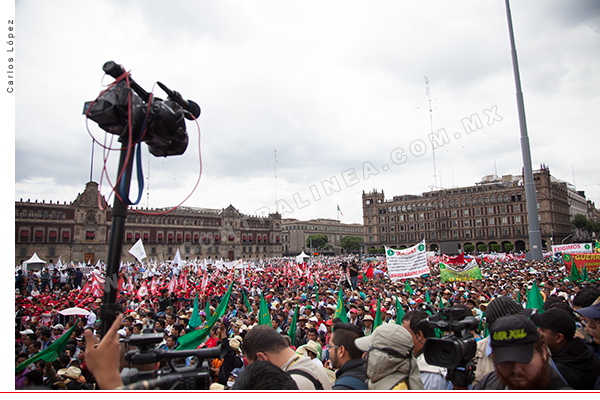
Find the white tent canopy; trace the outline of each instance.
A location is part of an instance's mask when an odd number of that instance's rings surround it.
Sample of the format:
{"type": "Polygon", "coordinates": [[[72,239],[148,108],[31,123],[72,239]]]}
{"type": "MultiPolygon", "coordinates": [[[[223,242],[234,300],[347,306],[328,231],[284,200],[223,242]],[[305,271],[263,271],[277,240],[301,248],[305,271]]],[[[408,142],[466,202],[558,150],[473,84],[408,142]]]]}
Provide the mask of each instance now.
{"type": "Polygon", "coordinates": [[[23,262],[22,267],[23,270],[32,270],[37,269],[41,271],[45,266],[46,268],[46,261],[41,260],[37,255],[37,253],[33,253],[35,254],[28,260],[23,262]]]}
{"type": "Polygon", "coordinates": [[[302,263],[306,260],[310,258],[310,256],[306,255],[302,250],[302,253],[297,256],[296,257],[296,262],[298,263],[302,263]]]}

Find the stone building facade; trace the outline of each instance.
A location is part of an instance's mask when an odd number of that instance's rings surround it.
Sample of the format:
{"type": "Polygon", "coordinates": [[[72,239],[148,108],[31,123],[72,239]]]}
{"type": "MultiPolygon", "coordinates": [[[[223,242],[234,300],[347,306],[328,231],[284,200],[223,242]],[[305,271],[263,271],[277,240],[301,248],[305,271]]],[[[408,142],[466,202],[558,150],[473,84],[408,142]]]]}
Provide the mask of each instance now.
{"type": "MultiPolygon", "coordinates": [[[[486,177],[473,186],[433,191],[417,195],[394,196],[391,200],[386,200],[383,192],[374,191],[362,194],[365,246],[366,250],[381,248],[385,246],[400,248],[409,247],[425,239],[428,250],[445,252],[453,248],[460,252],[468,244],[474,245],[476,250],[481,243],[490,250],[492,244],[499,244],[504,252],[508,243],[512,244],[515,252],[529,250],[529,233],[524,182],[521,176],[506,175],[500,178],[494,175],[486,177]]],[[[534,172],[537,202],[537,208],[543,247],[548,249],[551,244],[559,243],[571,233],[569,201],[567,185],[551,176],[548,168],[543,166],[540,170],[534,172]]]]}
{"type": "MultiPolygon", "coordinates": [[[[183,260],[206,259],[255,259],[282,256],[282,222],[280,214],[271,214],[267,217],[259,217],[242,214],[231,205],[221,210],[190,207],[180,207],[168,213],[169,208],[161,209],[130,209],[127,216],[121,261],[136,261],[128,251],[141,237],[148,258],[160,261],[172,260],[178,249],[183,260]]],[[[15,202],[15,265],[19,265],[35,253],[48,263],[56,263],[60,257],[62,262],[86,262],[107,261],[112,216],[110,207],[99,193],[97,182],[88,182],[84,191],[71,203],[62,203],[22,201],[15,202]]]]}
{"type": "Polygon", "coordinates": [[[304,251],[307,254],[318,249],[311,249],[307,245],[307,240],[310,235],[321,234],[327,235],[329,244],[333,245],[333,251],[325,252],[337,255],[346,253],[341,246],[341,241],[344,236],[354,236],[363,238],[363,225],[359,224],[348,224],[332,219],[316,219],[305,221],[301,221],[297,219],[283,219],[282,245],[284,255],[297,255],[304,251]]]}

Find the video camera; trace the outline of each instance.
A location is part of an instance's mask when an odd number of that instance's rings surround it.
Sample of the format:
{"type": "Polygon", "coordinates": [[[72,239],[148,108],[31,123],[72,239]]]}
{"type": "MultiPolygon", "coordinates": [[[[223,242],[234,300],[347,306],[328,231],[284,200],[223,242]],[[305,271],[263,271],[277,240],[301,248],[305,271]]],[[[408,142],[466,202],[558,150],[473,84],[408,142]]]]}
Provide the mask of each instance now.
{"type": "Polygon", "coordinates": [[[465,316],[465,309],[456,307],[441,308],[440,312],[425,319],[430,326],[445,332],[453,333],[442,338],[428,338],[425,343],[424,350],[425,359],[429,364],[447,368],[448,372],[446,379],[451,381],[456,388],[466,388],[475,379],[475,365],[472,361],[476,355],[477,347],[476,340],[470,330],[478,329],[479,321],[473,316],[465,316]]]}
{"type": "Polygon", "coordinates": [[[170,351],[156,348],[156,345],[162,341],[163,333],[152,333],[152,328],[145,328],[142,334],[133,334],[127,339],[122,340],[126,345],[138,347],[134,350],[130,350],[125,353],[125,360],[131,365],[137,365],[141,368],[124,368],[120,374],[124,385],[120,390],[149,390],[153,389],[170,390],[209,390],[212,381],[211,377],[210,360],[214,358],[223,358],[228,348],[220,346],[212,348],[175,351],[170,351]],[[160,369],[154,369],[155,364],[162,361],[166,361],[167,365],[160,369]],[[177,364],[185,364],[185,360],[191,357],[188,366],[182,366],[177,364]],[[151,371],[139,371],[146,368],[151,368],[151,371]]]}
{"type": "Polygon", "coordinates": [[[156,157],[163,156],[181,155],[186,151],[188,140],[184,118],[191,120],[198,118],[201,112],[199,105],[190,100],[184,100],[179,93],[171,90],[161,83],[156,82],[168,95],[167,101],[152,97],[129,76],[125,79],[126,73],[124,68],[112,61],[104,63],[103,69],[105,73],[115,78],[117,82],[99,96],[96,100],[85,103],[83,113],[98,124],[102,129],[112,134],[122,136],[127,134],[129,129],[133,132],[132,137],[133,142],[142,141],[146,142],[151,153],[156,157]]]}

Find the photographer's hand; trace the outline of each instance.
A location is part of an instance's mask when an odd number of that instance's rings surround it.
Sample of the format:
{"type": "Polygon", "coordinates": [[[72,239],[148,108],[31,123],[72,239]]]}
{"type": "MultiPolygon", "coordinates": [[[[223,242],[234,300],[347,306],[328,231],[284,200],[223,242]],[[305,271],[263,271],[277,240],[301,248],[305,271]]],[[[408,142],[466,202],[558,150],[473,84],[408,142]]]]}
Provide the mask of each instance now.
{"type": "Polygon", "coordinates": [[[119,336],[117,332],[121,325],[123,314],[119,314],[106,334],[96,348],[95,344],[93,332],[87,328],[84,332],[86,346],[85,353],[85,359],[87,367],[94,376],[101,390],[111,390],[123,385],[121,378],[119,369],[120,359],[120,353],[119,336]]]}

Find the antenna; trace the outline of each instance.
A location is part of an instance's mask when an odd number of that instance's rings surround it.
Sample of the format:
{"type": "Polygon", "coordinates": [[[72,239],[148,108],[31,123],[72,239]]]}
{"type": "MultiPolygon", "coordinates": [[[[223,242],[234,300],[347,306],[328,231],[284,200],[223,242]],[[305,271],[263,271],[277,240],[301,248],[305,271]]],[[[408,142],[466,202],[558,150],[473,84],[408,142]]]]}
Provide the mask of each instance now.
{"type": "Polygon", "coordinates": [[[575,188],[576,191],[575,173],[574,175],[574,167],[572,164],[572,170],[573,180],[573,184],[575,188]]]}
{"type": "MultiPolygon", "coordinates": [[[[430,118],[430,133],[433,133],[434,131],[432,115],[432,109],[431,98],[430,94],[429,81],[427,76],[425,76],[426,92],[428,99],[429,110],[430,118]]],[[[435,149],[432,142],[433,165],[433,169],[434,171],[433,175],[434,179],[434,183],[432,189],[432,190],[437,187],[436,166],[435,153],[435,149]]]]}
{"type": "Polygon", "coordinates": [[[150,208],[149,201],[149,188],[150,170],[150,160],[148,160],[148,170],[146,180],[147,198],[147,208],[150,208]]]}
{"type": "Polygon", "coordinates": [[[278,214],[278,207],[277,188],[277,162],[278,164],[277,157],[277,152],[275,148],[274,153],[274,168],[275,188],[275,199],[276,211],[278,214]]]}

